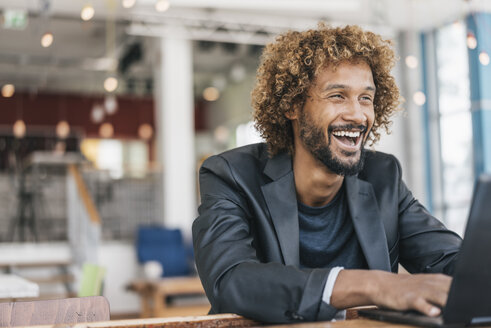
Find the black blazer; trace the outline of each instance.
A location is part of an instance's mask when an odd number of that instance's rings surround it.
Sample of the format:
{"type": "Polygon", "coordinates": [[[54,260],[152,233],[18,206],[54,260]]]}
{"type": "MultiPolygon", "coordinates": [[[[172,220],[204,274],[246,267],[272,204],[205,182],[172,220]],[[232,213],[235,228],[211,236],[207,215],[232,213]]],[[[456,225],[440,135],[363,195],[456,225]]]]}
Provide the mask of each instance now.
{"type": "MultiPolygon", "coordinates": [[[[200,170],[200,183],[201,201],[198,218],[193,222],[193,239],[197,269],[214,313],[235,313],[264,322],[281,322],[325,320],[331,319],[338,310],[322,302],[322,293],[330,268],[299,269],[299,232],[296,194],[291,156],[284,153],[269,159],[265,144],[255,144],[235,149],[212,157],[205,161],[200,170]]],[[[461,240],[458,235],[448,230],[415,199],[402,180],[400,165],[394,156],[368,150],[364,168],[358,175],[344,178],[349,210],[358,239],[370,269],[374,269],[397,272],[399,261],[409,272],[442,272],[451,274],[461,240]]]]}

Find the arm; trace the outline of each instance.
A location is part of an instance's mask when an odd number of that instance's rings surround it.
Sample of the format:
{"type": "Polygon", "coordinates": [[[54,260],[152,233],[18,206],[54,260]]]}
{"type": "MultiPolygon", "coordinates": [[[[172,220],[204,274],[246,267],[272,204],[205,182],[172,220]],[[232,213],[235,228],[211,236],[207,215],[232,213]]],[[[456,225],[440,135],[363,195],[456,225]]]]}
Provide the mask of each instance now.
{"type": "Polygon", "coordinates": [[[441,222],[429,214],[426,210],[412,195],[401,178],[402,174],[399,162],[392,155],[383,160],[378,161],[367,170],[372,174],[376,174],[383,168],[384,176],[375,176],[371,179],[381,208],[388,214],[383,216],[386,230],[398,237],[391,251],[399,255],[399,261],[410,273],[433,273],[428,274],[400,275],[378,271],[345,270],[341,271],[334,287],[331,302],[333,306],[341,308],[370,304],[401,310],[414,309],[429,315],[435,315],[441,311],[431,304],[442,306],[445,304],[451,281],[451,277],[435,273],[451,274],[462,239],[454,233],[446,229],[441,222]],[[397,220],[392,219],[397,216],[397,220]]]}
{"type": "Polygon", "coordinates": [[[412,275],[402,274],[400,275],[383,271],[371,270],[343,270],[339,274],[335,284],[331,298],[331,304],[337,308],[346,308],[372,304],[383,307],[399,310],[417,310],[429,316],[436,316],[440,314],[439,307],[443,307],[446,302],[451,282],[451,277],[441,274],[422,274],[412,275]]]}
{"type": "Polygon", "coordinates": [[[456,233],[447,229],[441,221],[432,216],[418,200],[416,200],[401,178],[402,174],[399,162],[396,160],[397,168],[399,172],[398,188],[399,202],[399,233],[400,239],[399,246],[400,262],[406,270],[412,273],[444,273],[448,275],[452,275],[460,248],[462,240],[456,233]]]}

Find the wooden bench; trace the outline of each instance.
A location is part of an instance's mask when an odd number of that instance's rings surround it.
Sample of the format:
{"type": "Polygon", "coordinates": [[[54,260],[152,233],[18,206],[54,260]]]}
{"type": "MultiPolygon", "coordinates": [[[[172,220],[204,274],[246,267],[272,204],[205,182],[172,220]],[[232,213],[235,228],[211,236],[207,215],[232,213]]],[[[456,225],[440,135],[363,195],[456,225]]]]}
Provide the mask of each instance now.
{"type": "Polygon", "coordinates": [[[145,279],[136,280],[127,285],[127,289],[136,292],[140,296],[141,304],[141,311],[140,315],[142,318],[155,317],[170,317],[196,315],[206,315],[210,308],[210,304],[186,305],[174,305],[167,304],[169,297],[190,296],[188,295],[204,296],[205,292],[198,277],[180,277],[176,278],[164,278],[155,280],[145,279]]]}

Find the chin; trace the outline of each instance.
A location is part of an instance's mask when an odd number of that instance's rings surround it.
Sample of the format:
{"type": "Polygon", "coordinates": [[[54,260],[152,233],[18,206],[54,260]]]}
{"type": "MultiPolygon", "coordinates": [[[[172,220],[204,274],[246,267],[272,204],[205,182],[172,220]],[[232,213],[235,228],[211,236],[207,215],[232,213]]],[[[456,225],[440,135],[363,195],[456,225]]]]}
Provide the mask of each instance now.
{"type": "Polygon", "coordinates": [[[362,151],[359,150],[352,152],[341,151],[341,153],[338,157],[337,155],[336,158],[340,163],[344,163],[346,165],[358,165],[359,162],[361,157],[361,152],[362,151]]]}
{"type": "Polygon", "coordinates": [[[324,147],[323,151],[316,153],[318,159],[325,165],[327,169],[336,174],[343,176],[349,176],[358,174],[362,170],[364,163],[364,153],[361,149],[357,151],[353,152],[345,152],[337,153],[329,151],[324,147]]]}

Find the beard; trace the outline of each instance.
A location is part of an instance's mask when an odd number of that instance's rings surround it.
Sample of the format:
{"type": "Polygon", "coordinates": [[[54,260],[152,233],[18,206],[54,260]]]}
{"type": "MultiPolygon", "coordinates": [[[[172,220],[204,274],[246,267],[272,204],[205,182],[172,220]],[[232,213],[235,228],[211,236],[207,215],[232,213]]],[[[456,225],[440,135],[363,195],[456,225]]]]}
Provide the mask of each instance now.
{"type": "Polygon", "coordinates": [[[305,112],[301,112],[299,119],[299,133],[300,139],[313,156],[332,172],[339,175],[344,176],[356,175],[363,169],[365,155],[364,142],[363,140],[359,152],[358,159],[356,159],[358,151],[350,152],[339,150],[345,157],[353,158],[353,161],[343,161],[335,155],[331,148],[332,144],[331,145],[332,132],[334,128],[338,129],[342,128],[348,130],[355,128],[361,128],[361,131],[366,131],[366,126],[355,126],[350,124],[339,126],[329,126],[328,131],[328,143],[325,142],[325,136],[322,129],[314,124],[305,112]]]}

